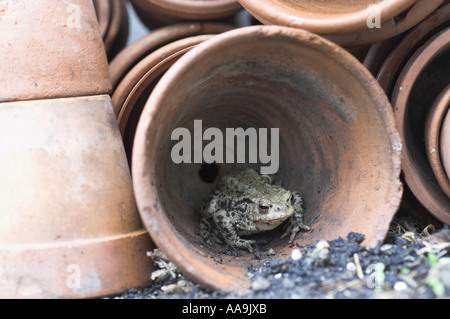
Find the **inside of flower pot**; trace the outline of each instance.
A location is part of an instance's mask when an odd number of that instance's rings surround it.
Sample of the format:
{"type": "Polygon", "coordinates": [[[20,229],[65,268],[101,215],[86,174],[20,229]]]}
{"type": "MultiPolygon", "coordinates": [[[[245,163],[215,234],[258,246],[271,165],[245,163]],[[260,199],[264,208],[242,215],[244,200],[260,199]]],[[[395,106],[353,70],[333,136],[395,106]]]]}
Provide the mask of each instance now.
{"type": "Polygon", "coordinates": [[[361,1],[343,0],[322,1],[310,0],[238,0],[247,10],[253,14],[260,20],[270,24],[277,24],[282,23],[283,25],[314,30],[322,34],[331,34],[361,31],[369,26],[372,21],[384,22],[393,17],[402,13],[414,4],[415,0],[365,0],[361,1]]]}
{"type": "Polygon", "coordinates": [[[280,2],[285,6],[294,8],[297,10],[304,10],[308,12],[317,14],[318,13],[330,15],[335,14],[344,14],[364,10],[370,5],[382,2],[382,0],[375,1],[373,0],[365,0],[361,1],[345,0],[321,1],[313,0],[276,0],[276,2],[280,2]]]}
{"type": "Polygon", "coordinates": [[[425,128],[425,123],[424,118],[426,118],[431,107],[435,99],[450,82],[450,59],[450,46],[440,51],[427,65],[416,80],[410,96],[408,100],[407,119],[405,133],[405,138],[409,150],[415,154],[415,161],[432,175],[431,167],[428,162],[424,138],[425,128]]]}
{"type": "MultiPolygon", "coordinates": [[[[225,36],[226,41],[202,45],[187,54],[175,64],[161,80],[150,98],[143,116],[151,115],[150,125],[140,125],[135,144],[142,149],[142,162],[138,155],[133,160],[133,175],[138,176],[135,186],[142,217],[158,245],[177,261],[182,263],[181,268],[194,276],[199,275],[204,283],[224,289],[245,280],[247,265],[255,259],[255,255],[243,250],[228,250],[220,245],[207,245],[196,232],[201,218],[200,203],[216,186],[221,177],[238,168],[251,167],[258,171],[271,165],[266,162],[248,163],[250,138],[246,142],[246,163],[237,163],[237,153],[233,162],[228,162],[224,154],[223,163],[194,162],[194,151],[191,156],[192,163],[174,163],[172,151],[180,140],[171,140],[172,132],[178,128],[187,128],[191,134],[191,150],[195,149],[194,139],[199,132],[193,121],[201,120],[201,135],[207,128],[216,128],[223,133],[223,154],[232,145],[226,145],[226,130],[240,128],[245,130],[254,128],[261,139],[260,128],[279,130],[279,139],[273,144],[269,133],[267,153],[280,163],[272,179],[289,190],[298,190],[303,194],[305,205],[304,223],[312,227],[310,232],[299,232],[293,246],[288,244],[288,239],[281,239],[282,227],[254,236],[268,241],[267,246],[273,249],[277,257],[289,256],[293,247],[314,243],[321,239],[334,239],[347,236],[350,231],[366,235],[365,243],[372,246],[382,242],[390,221],[398,206],[401,193],[398,177],[400,163],[397,136],[388,112],[389,105],[374,81],[355,59],[343,50],[308,35],[298,40],[279,33],[269,37],[259,35],[254,38],[241,39],[225,36]],[[205,279],[208,273],[195,270],[197,262],[221,272],[213,279],[205,279]],[[227,277],[221,282],[220,275],[227,277]]],[[[203,148],[212,140],[203,140],[203,148]]]]}
{"type": "Polygon", "coordinates": [[[446,46],[439,51],[422,70],[415,81],[408,100],[403,131],[408,155],[413,172],[417,177],[418,182],[413,183],[413,191],[418,198],[422,201],[430,212],[443,222],[448,223],[450,220],[450,199],[444,192],[435,176],[429,161],[427,154],[425,142],[425,129],[426,119],[433,103],[440,93],[450,82],[449,64],[450,50],[450,46],[446,46]]]}

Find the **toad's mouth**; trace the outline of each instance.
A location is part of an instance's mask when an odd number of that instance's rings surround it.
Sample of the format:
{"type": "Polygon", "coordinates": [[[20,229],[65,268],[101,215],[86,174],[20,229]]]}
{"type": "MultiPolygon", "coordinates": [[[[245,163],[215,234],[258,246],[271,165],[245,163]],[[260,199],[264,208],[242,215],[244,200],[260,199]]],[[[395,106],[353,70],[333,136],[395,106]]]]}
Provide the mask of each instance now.
{"type": "Polygon", "coordinates": [[[281,224],[285,221],[290,217],[291,217],[294,212],[293,208],[292,210],[292,214],[290,211],[282,211],[268,214],[263,216],[259,216],[259,219],[255,221],[255,223],[260,231],[263,231],[272,230],[281,224]]]}

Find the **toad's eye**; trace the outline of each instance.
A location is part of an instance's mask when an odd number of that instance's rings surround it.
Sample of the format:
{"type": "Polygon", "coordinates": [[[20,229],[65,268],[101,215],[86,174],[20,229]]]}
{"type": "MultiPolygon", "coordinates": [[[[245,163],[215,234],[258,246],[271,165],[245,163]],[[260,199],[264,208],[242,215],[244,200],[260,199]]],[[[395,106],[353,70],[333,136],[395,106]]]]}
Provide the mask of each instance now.
{"type": "Polygon", "coordinates": [[[262,213],[267,213],[269,210],[269,206],[264,204],[260,204],[259,207],[259,212],[262,213]]]}

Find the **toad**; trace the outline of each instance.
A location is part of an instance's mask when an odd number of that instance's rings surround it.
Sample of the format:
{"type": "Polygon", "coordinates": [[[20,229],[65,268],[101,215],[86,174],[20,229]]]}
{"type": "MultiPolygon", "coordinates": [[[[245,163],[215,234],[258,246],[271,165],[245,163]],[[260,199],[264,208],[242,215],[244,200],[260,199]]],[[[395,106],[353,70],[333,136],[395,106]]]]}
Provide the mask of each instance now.
{"type": "Polygon", "coordinates": [[[253,246],[256,241],[252,239],[245,239],[241,237],[272,230],[286,221],[286,229],[281,237],[282,239],[289,235],[289,243],[292,243],[297,233],[302,230],[306,231],[311,230],[309,226],[303,224],[303,216],[304,210],[302,197],[300,192],[287,190],[280,186],[273,184],[269,175],[261,175],[254,170],[249,169],[237,170],[223,177],[208,197],[202,202],[200,210],[202,218],[196,232],[209,244],[214,242],[244,249],[253,252],[253,246]]]}

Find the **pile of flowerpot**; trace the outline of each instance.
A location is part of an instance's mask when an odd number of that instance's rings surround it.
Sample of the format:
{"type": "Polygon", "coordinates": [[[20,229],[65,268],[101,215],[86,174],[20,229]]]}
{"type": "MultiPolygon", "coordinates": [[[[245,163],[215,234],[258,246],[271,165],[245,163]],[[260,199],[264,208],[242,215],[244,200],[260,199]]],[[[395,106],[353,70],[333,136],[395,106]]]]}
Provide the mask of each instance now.
{"type": "Polygon", "coordinates": [[[0,298],[86,298],[118,293],[126,289],[151,283],[147,275],[154,267],[145,253],[154,247],[146,229],[142,224],[133,195],[131,178],[123,145],[110,98],[111,87],[107,57],[91,1],[79,0],[63,6],[58,0],[44,1],[1,1],[0,6],[0,50],[3,61],[0,67],[0,220],[0,298]]]}
{"type": "MultiPolygon", "coordinates": [[[[267,161],[205,160],[201,153],[210,140],[203,140],[203,132],[209,128],[224,132],[229,128],[279,129],[277,145],[266,153],[279,154],[273,179],[288,189],[301,191],[305,201],[304,223],[312,230],[297,234],[294,245],[305,245],[323,239],[332,240],[352,232],[365,234],[364,245],[377,246],[383,242],[392,219],[402,205],[450,224],[450,123],[449,106],[450,4],[443,0],[318,1],[304,0],[131,0],[128,5],[119,0],[73,1],[73,7],[57,6],[53,0],[38,8],[6,0],[0,4],[0,34],[7,44],[0,48],[7,58],[0,68],[0,113],[0,160],[1,228],[0,239],[0,295],[8,297],[88,297],[105,295],[148,284],[152,265],[146,253],[157,246],[191,279],[212,288],[241,294],[251,287],[246,270],[256,256],[246,251],[231,255],[219,245],[207,245],[198,233],[201,202],[216,186],[221,178],[236,169],[250,167],[259,170],[267,161]],[[200,155],[180,163],[173,160],[172,151],[178,140],[171,138],[177,127],[200,139],[200,155]],[[126,46],[128,35],[127,9],[133,8],[149,30],[148,35],[126,46]],[[206,166],[214,168],[207,179],[203,173],[206,166]],[[27,39],[31,29],[40,34],[27,39]],[[201,132],[194,123],[201,121],[201,132]]],[[[277,258],[290,256],[293,247],[278,228],[262,235],[277,258]]],[[[199,141],[192,141],[192,150],[196,149],[199,141]]]]}

